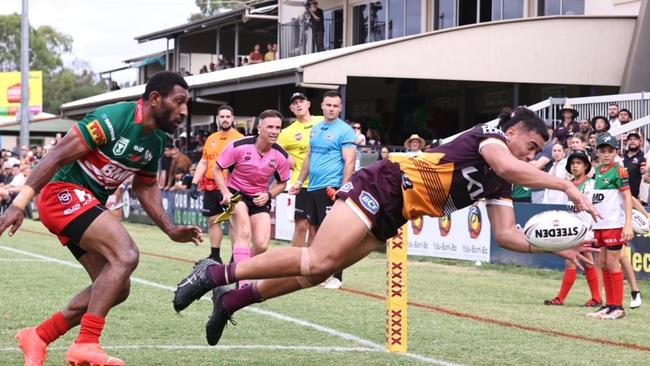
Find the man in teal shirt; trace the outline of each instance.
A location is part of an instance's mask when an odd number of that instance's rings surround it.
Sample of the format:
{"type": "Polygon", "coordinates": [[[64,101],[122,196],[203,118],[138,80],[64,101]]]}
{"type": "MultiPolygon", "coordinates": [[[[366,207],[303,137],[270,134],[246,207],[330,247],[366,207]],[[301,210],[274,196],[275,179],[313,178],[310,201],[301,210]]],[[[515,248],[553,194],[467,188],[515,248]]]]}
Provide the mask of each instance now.
{"type": "MultiPolygon", "coordinates": [[[[342,98],[338,91],[331,90],[324,93],[321,106],[325,120],[312,127],[310,138],[310,148],[297,181],[289,190],[289,194],[297,194],[305,179],[309,176],[309,185],[307,191],[305,210],[312,228],[311,232],[316,232],[334,202],[332,198],[334,192],[348,182],[354,171],[356,155],[356,136],[353,130],[349,125],[339,118],[342,108],[342,98]]],[[[339,272],[325,282],[324,287],[329,288],[340,288],[342,284],[342,273],[339,272]]]]}

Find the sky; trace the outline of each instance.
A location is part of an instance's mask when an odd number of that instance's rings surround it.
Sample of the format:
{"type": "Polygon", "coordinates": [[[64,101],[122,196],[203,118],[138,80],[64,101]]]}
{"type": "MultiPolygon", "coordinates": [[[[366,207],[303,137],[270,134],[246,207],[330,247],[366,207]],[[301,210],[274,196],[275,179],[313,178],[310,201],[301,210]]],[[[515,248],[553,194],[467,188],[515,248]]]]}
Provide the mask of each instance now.
{"type": "MultiPolygon", "coordinates": [[[[29,0],[28,13],[31,26],[35,28],[42,25],[50,25],[58,31],[70,35],[73,39],[72,54],[64,56],[64,62],[70,66],[75,59],[86,61],[96,73],[124,66],[122,60],[165,50],[166,44],[164,39],[138,44],[134,37],[139,36],[186,23],[191,14],[199,12],[194,0],[29,0]]],[[[0,14],[4,15],[22,12],[22,0],[0,0],[0,14]]],[[[113,79],[121,83],[136,81],[138,75],[134,69],[113,73],[113,79]]]]}

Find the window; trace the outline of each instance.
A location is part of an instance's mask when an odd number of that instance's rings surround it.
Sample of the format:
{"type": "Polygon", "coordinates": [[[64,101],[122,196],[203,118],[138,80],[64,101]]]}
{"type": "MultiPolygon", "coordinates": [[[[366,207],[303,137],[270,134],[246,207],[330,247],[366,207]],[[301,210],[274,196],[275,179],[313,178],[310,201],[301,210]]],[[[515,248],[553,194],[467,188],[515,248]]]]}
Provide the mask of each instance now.
{"type": "Polygon", "coordinates": [[[388,0],[388,7],[387,15],[388,19],[388,37],[389,39],[420,33],[421,9],[421,0],[388,0]]]}
{"type": "Polygon", "coordinates": [[[326,50],[337,49],[342,47],[343,41],[343,10],[339,8],[339,9],[324,10],[324,24],[325,28],[324,41],[324,46],[326,50]]]}
{"type": "Polygon", "coordinates": [[[524,5],[523,0],[492,0],[492,20],[501,20],[522,18],[524,15],[524,5]]]}
{"type": "Polygon", "coordinates": [[[539,0],[538,5],[538,15],[542,16],[559,15],[584,15],[585,1],[583,0],[539,0]]]}
{"type": "Polygon", "coordinates": [[[434,24],[438,24],[437,25],[436,29],[443,29],[453,27],[457,25],[456,19],[457,1],[455,0],[439,0],[437,10],[436,19],[434,19],[434,24]]]}

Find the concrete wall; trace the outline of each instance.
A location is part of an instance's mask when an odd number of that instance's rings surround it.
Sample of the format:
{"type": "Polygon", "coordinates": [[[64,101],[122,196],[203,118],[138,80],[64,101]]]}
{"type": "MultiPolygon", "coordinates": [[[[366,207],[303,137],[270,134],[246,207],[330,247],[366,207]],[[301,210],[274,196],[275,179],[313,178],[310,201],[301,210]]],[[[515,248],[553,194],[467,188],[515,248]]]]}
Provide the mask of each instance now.
{"type": "Polygon", "coordinates": [[[638,15],[641,3],[641,0],[585,0],[585,15],[609,15],[634,16],[638,15]]]}
{"type": "Polygon", "coordinates": [[[461,80],[588,85],[620,85],[635,25],[636,19],[631,17],[579,17],[532,18],[467,26],[410,37],[358,52],[317,64],[304,67],[304,81],[311,83],[327,83],[346,84],[348,76],[383,77],[446,80],[461,80]],[[603,45],[608,45],[607,57],[603,57],[603,45]]]}

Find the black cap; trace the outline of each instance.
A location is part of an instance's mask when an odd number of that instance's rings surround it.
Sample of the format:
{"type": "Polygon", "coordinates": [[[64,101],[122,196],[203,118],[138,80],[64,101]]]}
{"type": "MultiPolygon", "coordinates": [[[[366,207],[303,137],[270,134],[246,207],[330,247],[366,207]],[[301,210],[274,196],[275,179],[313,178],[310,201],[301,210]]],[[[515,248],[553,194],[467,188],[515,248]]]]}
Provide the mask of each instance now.
{"type": "Polygon", "coordinates": [[[295,99],[299,98],[304,100],[308,100],[308,99],[304,93],[298,92],[296,92],[292,94],[290,98],[290,103],[292,103],[295,99]]]}
{"type": "Polygon", "coordinates": [[[630,132],[629,132],[626,138],[626,140],[630,138],[631,137],[636,137],[637,139],[641,139],[640,134],[638,132],[634,131],[630,132]]]}
{"type": "Polygon", "coordinates": [[[583,160],[587,166],[586,173],[587,171],[588,174],[591,169],[591,165],[590,161],[589,156],[584,150],[573,150],[570,154],[567,159],[567,163],[565,167],[567,171],[571,174],[571,169],[570,167],[572,159],[577,158],[579,158],[583,160]]]}

